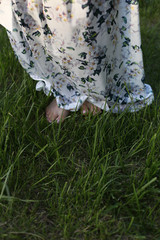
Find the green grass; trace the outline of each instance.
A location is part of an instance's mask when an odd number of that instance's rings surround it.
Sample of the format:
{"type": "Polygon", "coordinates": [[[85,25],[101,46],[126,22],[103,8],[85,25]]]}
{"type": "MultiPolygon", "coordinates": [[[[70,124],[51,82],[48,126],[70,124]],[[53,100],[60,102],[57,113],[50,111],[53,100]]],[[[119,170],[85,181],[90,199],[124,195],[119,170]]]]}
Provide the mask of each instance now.
{"type": "Polygon", "coordinates": [[[159,94],[160,84],[160,22],[159,18],[160,4],[158,0],[141,1],[141,21],[142,37],[146,75],[146,82],[151,85],[155,93],[155,102],[150,106],[136,113],[126,113],[118,114],[104,113],[100,116],[85,119],[78,113],[74,113],[61,125],[47,123],[44,113],[46,105],[50,102],[51,98],[47,98],[43,93],[35,91],[35,82],[29,78],[16,59],[12,51],[4,29],[0,29],[0,144],[0,239],[9,240],[13,239],[20,240],[61,239],[82,240],[115,240],[120,239],[125,240],[160,239],[160,110],[160,98],[159,94]]]}

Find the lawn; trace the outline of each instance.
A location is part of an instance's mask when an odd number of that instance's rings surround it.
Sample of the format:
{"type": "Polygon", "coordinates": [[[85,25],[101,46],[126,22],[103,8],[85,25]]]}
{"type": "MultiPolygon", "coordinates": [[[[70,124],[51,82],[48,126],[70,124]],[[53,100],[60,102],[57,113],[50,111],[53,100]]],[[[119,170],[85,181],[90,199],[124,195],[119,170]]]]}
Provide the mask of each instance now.
{"type": "Polygon", "coordinates": [[[41,92],[35,92],[35,83],[20,66],[12,51],[4,29],[0,27],[0,240],[63,240],[67,239],[74,240],[159,240],[160,236],[160,110],[160,70],[159,66],[160,60],[160,0],[141,0],[140,5],[142,40],[146,77],[146,82],[152,86],[155,94],[155,100],[153,104],[136,113],[124,113],[120,114],[104,113],[97,117],[88,116],[85,120],[79,113],[72,113],[63,124],[48,124],[44,114],[46,105],[51,101],[51,97],[47,97],[41,92]]]}

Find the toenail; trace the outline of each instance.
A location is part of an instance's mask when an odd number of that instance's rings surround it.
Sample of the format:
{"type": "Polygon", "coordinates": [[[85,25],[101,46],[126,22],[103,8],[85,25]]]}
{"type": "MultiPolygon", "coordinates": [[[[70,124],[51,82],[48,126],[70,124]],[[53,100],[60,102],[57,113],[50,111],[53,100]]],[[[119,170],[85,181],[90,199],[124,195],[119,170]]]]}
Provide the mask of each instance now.
{"type": "Polygon", "coordinates": [[[57,119],[57,123],[61,122],[59,121],[61,120],[57,119]]]}
{"type": "Polygon", "coordinates": [[[83,110],[83,114],[87,113],[86,112],[86,110],[83,110]]]}

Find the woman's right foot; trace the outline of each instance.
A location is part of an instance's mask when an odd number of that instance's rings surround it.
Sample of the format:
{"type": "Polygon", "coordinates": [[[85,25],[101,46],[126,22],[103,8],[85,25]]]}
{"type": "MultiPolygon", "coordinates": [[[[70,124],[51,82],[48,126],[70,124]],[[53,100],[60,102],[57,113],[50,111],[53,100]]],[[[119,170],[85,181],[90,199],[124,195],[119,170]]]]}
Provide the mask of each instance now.
{"type": "Polygon", "coordinates": [[[68,110],[63,109],[58,107],[56,100],[55,98],[49,105],[46,109],[46,117],[48,121],[48,122],[52,123],[50,122],[56,121],[58,124],[61,120],[63,122],[65,118],[69,115],[70,111],[68,110]]]}

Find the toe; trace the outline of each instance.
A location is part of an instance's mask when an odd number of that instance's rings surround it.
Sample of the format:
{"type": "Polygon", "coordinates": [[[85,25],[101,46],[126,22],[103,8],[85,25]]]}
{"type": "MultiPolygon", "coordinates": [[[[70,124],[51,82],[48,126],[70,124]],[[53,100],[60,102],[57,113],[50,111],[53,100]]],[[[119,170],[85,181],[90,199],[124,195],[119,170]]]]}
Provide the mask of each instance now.
{"type": "Polygon", "coordinates": [[[58,124],[61,120],[63,122],[66,117],[68,116],[70,111],[63,109],[59,108],[57,105],[56,100],[53,100],[50,104],[46,109],[46,115],[47,121],[51,123],[51,122],[56,121],[58,124]]]}
{"type": "Polygon", "coordinates": [[[88,115],[90,112],[92,115],[96,115],[100,113],[101,111],[102,110],[98,107],[87,101],[82,105],[82,114],[84,115],[88,115]]]}
{"type": "Polygon", "coordinates": [[[59,115],[57,115],[53,112],[49,111],[51,112],[46,113],[46,118],[49,123],[53,122],[57,117],[59,115]]]}
{"type": "Polygon", "coordinates": [[[56,119],[57,123],[61,122],[59,121],[63,122],[69,114],[71,112],[69,110],[65,110],[65,109],[58,108],[58,117],[56,119]]]}
{"type": "Polygon", "coordinates": [[[96,106],[94,106],[93,113],[93,115],[97,115],[97,114],[101,113],[102,110],[98,107],[96,106]]]}
{"type": "Polygon", "coordinates": [[[83,110],[81,110],[83,115],[87,115],[89,111],[89,109],[87,105],[85,104],[83,104],[82,109],[83,110]]]}

